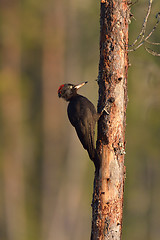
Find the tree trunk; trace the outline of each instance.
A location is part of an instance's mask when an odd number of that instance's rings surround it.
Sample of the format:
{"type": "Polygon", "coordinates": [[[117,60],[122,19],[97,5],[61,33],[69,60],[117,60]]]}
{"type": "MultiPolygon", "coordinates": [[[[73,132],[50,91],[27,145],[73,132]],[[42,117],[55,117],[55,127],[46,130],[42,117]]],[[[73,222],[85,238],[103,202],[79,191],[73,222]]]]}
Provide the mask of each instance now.
{"type": "Polygon", "coordinates": [[[95,173],[93,198],[92,207],[92,226],[91,239],[117,240],[121,239],[122,226],[123,199],[125,172],[124,162],[125,146],[125,133],[126,117],[127,95],[127,81],[128,59],[127,48],[128,50],[128,32],[129,8],[126,1],[122,0],[113,1],[107,1],[101,0],[100,27],[100,57],[98,83],[99,85],[99,94],[98,111],[101,112],[104,107],[106,109],[99,120],[98,125],[98,129],[97,150],[101,159],[101,167],[98,173],[95,173]]]}
{"type": "Polygon", "coordinates": [[[21,43],[19,39],[20,33],[20,9],[18,1],[4,2],[0,2],[2,26],[1,41],[1,49],[2,47],[1,56],[1,72],[0,76],[1,80],[0,83],[1,93],[2,129],[2,138],[3,140],[1,150],[2,157],[4,194],[4,207],[6,231],[6,238],[9,240],[22,240],[27,239],[26,230],[26,217],[27,217],[25,209],[25,184],[23,159],[24,144],[22,110],[22,100],[20,91],[21,87],[20,74],[21,48],[20,49],[21,43]]]}
{"type": "Polygon", "coordinates": [[[58,190],[57,186],[57,180],[61,171],[57,171],[62,164],[61,159],[63,159],[63,151],[59,149],[64,143],[64,139],[63,135],[65,130],[61,128],[62,124],[63,115],[61,109],[57,108],[59,100],[57,96],[57,91],[58,87],[62,84],[64,77],[64,29],[65,23],[64,14],[64,10],[62,6],[62,2],[58,1],[54,2],[50,0],[45,3],[45,10],[43,20],[43,46],[42,75],[43,105],[43,147],[44,145],[43,154],[43,164],[42,197],[42,233],[42,239],[49,239],[48,233],[52,230],[52,222],[54,207],[52,212],[50,206],[55,205],[55,195],[58,190]],[[52,147],[54,146],[56,150],[52,147]]]}

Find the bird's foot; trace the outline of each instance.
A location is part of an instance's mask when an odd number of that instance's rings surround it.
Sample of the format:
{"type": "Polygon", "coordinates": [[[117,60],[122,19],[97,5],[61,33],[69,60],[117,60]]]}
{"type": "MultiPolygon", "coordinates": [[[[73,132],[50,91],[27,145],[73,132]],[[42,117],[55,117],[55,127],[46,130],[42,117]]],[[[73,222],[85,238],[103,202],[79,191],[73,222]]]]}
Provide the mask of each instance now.
{"type": "Polygon", "coordinates": [[[101,117],[104,112],[108,115],[110,114],[110,111],[111,107],[115,100],[115,98],[111,97],[107,100],[107,102],[105,106],[102,110],[100,114],[99,115],[99,119],[101,117]]]}

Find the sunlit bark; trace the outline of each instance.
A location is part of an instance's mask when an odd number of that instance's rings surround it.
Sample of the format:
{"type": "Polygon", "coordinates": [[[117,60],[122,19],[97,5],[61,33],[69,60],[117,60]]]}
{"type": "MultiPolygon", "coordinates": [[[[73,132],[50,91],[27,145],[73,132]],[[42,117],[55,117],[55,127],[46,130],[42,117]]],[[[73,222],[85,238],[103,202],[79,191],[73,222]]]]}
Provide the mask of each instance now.
{"type": "Polygon", "coordinates": [[[101,169],[95,176],[92,208],[93,214],[91,240],[101,239],[108,240],[114,239],[117,240],[121,239],[122,225],[123,199],[123,195],[125,172],[124,164],[125,144],[126,107],[127,103],[127,81],[128,59],[127,49],[128,43],[128,14],[129,10],[126,2],[122,0],[116,1],[105,1],[101,0],[100,33],[100,52],[99,75],[98,79],[99,87],[99,96],[98,109],[100,113],[104,106],[106,106],[106,110],[100,119],[98,125],[98,137],[97,146],[102,162],[101,169]]]}

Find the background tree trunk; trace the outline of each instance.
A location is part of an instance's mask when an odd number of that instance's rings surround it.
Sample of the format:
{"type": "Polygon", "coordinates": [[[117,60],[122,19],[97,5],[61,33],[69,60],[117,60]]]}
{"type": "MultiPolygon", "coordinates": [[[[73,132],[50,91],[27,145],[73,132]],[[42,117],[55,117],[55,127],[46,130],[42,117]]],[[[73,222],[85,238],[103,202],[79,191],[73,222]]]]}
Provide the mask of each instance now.
{"type": "Polygon", "coordinates": [[[93,219],[92,220],[92,226],[91,239],[121,239],[122,225],[123,195],[125,172],[124,162],[125,146],[125,133],[126,117],[127,95],[127,81],[128,59],[127,49],[128,43],[128,31],[129,9],[127,3],[121,0],[117,1],[101,1],[100,26],[101,27],[100,36],[100,57],[98,82],[99,86],[99,95],[98,110],[100,113],[106,104],[106,110],[100,119],[98,125],[98,133],[97,148],[102,160],[102,165],[99,173],[95,174],[93,199],[92,208],[93,219]]]}
{"type": "Polygon", "coordinates": [[[20,40],[20,18],[19,5],[17,1],[10,3],[1,3],[1,8],[3,12],[1,16],[3,22],[1,44],[2,48],[1,55],[2,53],[1,68],[1,97],[2,119],[3,128],[1,133],[3,137],[3,148],[1,153],[3,157],[3,163],[2,161],[3,171],[4,197],[4,207],[6,231],[6,239],[11,240],[22,240],[27,239],[26,232],[26,221],[25,198],[24,165],[24,141],[22,118],[22,113],[23,115],[21,100],[20,70],[21,55],[20,40]],[[15,26],[11,28],[10,26],[15,26]]]}
{"type": "Polygon", "coordinates": [[[42,79],[43,109],[43,160],[44,158],[42,169],[42,226],[42,239],[48,239],[48,233],[52,228],[51,224],[52,220],[52,211],[50,210],[50,206],[55,204],[55,195],[58,190],[58,186],[56,180],[60,176],[60,171],[57,171],[63,163],[59,160],[63,159],[64,152],[60,150],[60,144],[65,145],[65,141],[62,137],[65,131],[64,127],[62,128],[62,124],[63,114],[61,109],[57,109],[58,102],[59,100],[57,96],[57,82],[59,82],[59,86],[63,82],[64,76],[64,12],[60,2],[56,1],[53,5],[53,1],[46,1],[43,22],[43,49],[42,72],[42,79]],[[56,146],[56,150],[53,152],[53,144],[57,145],[56,146]],[[57,130],[61,128],[60,132],[57,130]],[[50,195],[52,191],[54,194],[50,195]]]}

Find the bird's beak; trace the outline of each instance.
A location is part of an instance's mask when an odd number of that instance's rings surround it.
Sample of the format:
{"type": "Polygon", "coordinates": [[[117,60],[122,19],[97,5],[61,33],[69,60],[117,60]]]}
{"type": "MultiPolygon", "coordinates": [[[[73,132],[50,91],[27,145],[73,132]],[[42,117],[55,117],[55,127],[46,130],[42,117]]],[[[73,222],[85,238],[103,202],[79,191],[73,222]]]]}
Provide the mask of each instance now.
{"type": "Polygon", "coordinates": [[[89,83],[87,81],[78,85],[75,85],[74,89],[75,87],[77,90],[83,86],[87,83],[89,83]]]}

